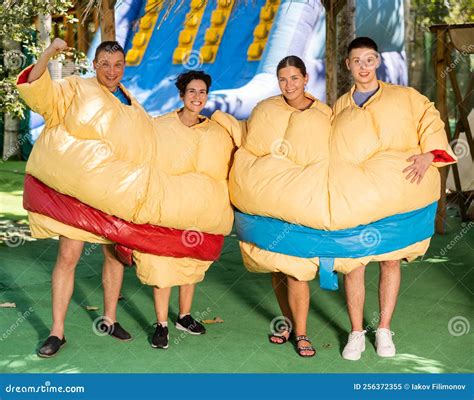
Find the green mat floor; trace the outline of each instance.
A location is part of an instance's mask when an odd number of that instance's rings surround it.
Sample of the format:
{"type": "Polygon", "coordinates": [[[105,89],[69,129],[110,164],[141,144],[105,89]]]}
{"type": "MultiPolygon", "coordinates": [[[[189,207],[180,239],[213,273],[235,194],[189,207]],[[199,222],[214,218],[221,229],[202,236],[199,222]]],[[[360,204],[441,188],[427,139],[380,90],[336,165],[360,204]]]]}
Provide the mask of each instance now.
{"type": "MultiPolygon", "coordinates": [[[[349,327],[343,291],[331,292],[321,290],[317,281],[311,283],[312,290],[308,331],[318,352],[316,358],[300,359],[291,343],[280,346],[270,344],[267,337],[272,319],[280,315],[271,287],[270,275],[249,273],[243,267],[235,235],[227,238],[221,260],[212,266],[205,279],[196,289],[193,313],[203,319],[222,318],[224,323],[207,325],[208,333],[202,336],[192,336],[170,327],[170,346],[168,350],[152,350],[149,343],[155,321],[151,288],[141,285],[132,268],[127,268],[122,291],[124,299],[119,302],[118,318],[122,325],[134,335],[134,341],[125,343],[95,334],[92,328],[94,320],[101,315],[102,305],[101,273],[102,256],[100,246],[87,244],[76,273],[75,289],[68,315],[66,329],[67,345],[54,359],[40,359],[35,354],[36,348],[48,334],[50,322],[50,277],[58,246],[57,240],[19,240],[14,248],[0,243],[0,303],[14,302],[17,308],[0,308],[0,372],[58,372],[217,373],[388,373],[393,372],[436,373],[473,372],[473,299],[474,223],[462,225],[452,209],[448,222],[449,234],[435,237],[425,258],[402,266],[402,285],[397,309],[392,327],[398,352],[394,359],[381,359],[375,355],[373,331],[369,334],[365,353],[359,363],[342,360],[340,353],[346,340],[349,327]],[[100,307],[97,311],[87,311],[86,306],[100,307]]],[[[25,212],[21,210],[21,182],[24,163],[5,163],[0,165],[1,228],[4,232],[11,223],[25,218],[25,212]]],[[[378,265],[369,264],[366,275],[367,297],[365,313],[366,325],[377,326],[377,307],[378,265]]],[[[177,309],[177,290],[173,290],[169,322],[175,321],[177,309]]]]}

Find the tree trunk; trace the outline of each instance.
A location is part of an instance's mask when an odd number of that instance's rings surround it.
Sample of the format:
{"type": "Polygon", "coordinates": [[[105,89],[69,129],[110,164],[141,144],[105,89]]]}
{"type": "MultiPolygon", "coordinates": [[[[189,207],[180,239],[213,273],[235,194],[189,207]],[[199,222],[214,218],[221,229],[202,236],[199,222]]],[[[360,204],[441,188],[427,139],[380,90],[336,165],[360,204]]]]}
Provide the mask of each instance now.
{"type": "MultiPolygon", "coordinates": [[[[84,20],[80,21],[77,25],[77,34],[78,50],[85,53],[87,52],[87,47],[88,42],[87,37],[87,33],[88,21],[90,20],[90,16],[88,15],[84,20]]],[[[84,6],[79,3],[77,6],[78,8],[78,17],[80,18],[84,11],[84,6]]]]}
{"type": "Polygon", "coordinates": [[[338,40],[337,41],[338,62],[337,79],[337,96],[339,97],[350,90],[352,83],[352,79],[351,75],[347,69],[345,61],[347,56],[347,48],[349,44],[355,37],[355,0],[348,0],[346,4],[337,18],[338,20],[338,27],[340,28],[337,33],[338,40]]]}
{"type": "MultiPolygon", "coordinates": [[[[451,138],[451,134],[448,117],[446,90],[446,77],[444,74],[446,70],[446,54],[447,48],[446,43],[447,33],[446,29],[438,29],[436,33],[436,89],[437,93],[436,98],[436,106],[444,123],[448,142],[451,138]]],[[[441,179],[441,183],[440,196],[435,223],[436,232],[442,234],[446,234],[446,207],[447,209],[446,191],[447,167],[439,168],[441,179]]]]}
{"type": "Polygon", "coordinates": [[[114,12],[115,0],[102,0],[101,7],[100,19],[101,33],[101,41],[115,41],[115,17],[114,12]]]}
{"type": "Polygon", "coordinates": [[[414,36],[412,46],[411,44],[410,58],[408,59],[409,81],[409,85],[413,87],[419,91],[423,91],[423,83],[425,68],[425,61],[424,57],[425,47],[424,35],[423,30],[417,29],[414,36]]]}
{"type": "Polygon", "coordinates": [[[335,8],[335,1],[329,0],[326,3],[326,103],[332,107],[336,101],[337,93],[337,53],[336,49],[337,35],[337,16],[335,8]]]}
{"type": "Polygon", "coordinates": [[[50,34],[52,29],[52,19],[51,15],[40,14],[36,21],[36,27],[38,31],[38,40],[41,45],[45,48],[51,44],[50,34]]]}
{"type": "MultiPolygon", "coordinates": [[[[21,157],[20,146],[18,138],[20,129],[20,123],[18,118],[8,113],[4,114],[4,138],[2,159],[5,161],[12,157],[19,159],[21,157]]],[[[12,54],[6,57],[12,60],[11,67],[7,64],[5,65],[10,76],[15,76],[23,66],[20,61],[23,60],[20,43],[10,40],[5,40],[3,44],[5,55],[12,54]]]]}
{"type": "Polygon", "coordinates": [[[4,116],[4,133],[3,154],[2,158],[4,162],[10,158],[19,159],[21,158],[20,145],[18,138],[20,127],[20,123],[19,119],[12,115],[7,112],[4,116]]]}
{"type": "Polygon", "coordinates": [[[348,0],[322,0],[322,3],[326,11],[326,57],[325,61],[326,75],[326,103],[332,107],[337,99],[338,92],[337,91],[337,80],[338,76],[337,71],[338,67],[337,36],[337,16],[346,4],[348,0]]]}
{"type": "MultiPolygon", "coordinates": [[[[36,28],[39,32],[38,36],[38,40],[42,47],[44,48],[48,47],[51,43],[51,39],[50,35],[52,30],[52,16],[48,14],[49,15],[40,14],[36,21],[36,28]]],[[[53,79],[60,79],[62,76],[62,67],[61,63],[57,60],[51,60],[48,64],[48,69],[50,74],[53,79]]]]}
{"type": "Polygon", "coordinates": [[[413,78],[411,65],[414,37],[414,14],[411,8],[411,0],[404,0],[403,4],[404,12],[404,19],[405,37],[404,37],[406,61],[408,69],[408,83],[410,86],[413,78]]]}

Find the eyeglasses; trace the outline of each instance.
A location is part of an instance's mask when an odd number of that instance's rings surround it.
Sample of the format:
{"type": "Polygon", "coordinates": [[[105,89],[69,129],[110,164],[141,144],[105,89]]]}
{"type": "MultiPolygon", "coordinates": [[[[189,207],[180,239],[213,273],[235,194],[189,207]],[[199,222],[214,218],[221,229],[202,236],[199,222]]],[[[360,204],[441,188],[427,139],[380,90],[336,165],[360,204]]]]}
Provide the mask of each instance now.
{"type": "Polygon", "coordinates": [[[361,67],[368,68],[372,68],[376,66],[378,61],[378,56],[376,55],[370,55],[365,57],[355,58],[349,61],[351,65],[361,67]]]}

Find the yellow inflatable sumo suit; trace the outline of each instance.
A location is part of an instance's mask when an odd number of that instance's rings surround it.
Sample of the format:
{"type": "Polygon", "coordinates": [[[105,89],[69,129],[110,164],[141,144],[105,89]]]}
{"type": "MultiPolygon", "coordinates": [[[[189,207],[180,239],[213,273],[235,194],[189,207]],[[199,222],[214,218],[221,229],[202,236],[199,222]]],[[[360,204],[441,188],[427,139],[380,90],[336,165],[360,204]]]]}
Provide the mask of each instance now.
{"type": "Polygon", "coordinates": [[[330,108],[316,100],[310,108],[301,112],[289,106],[281,95],[263,101],[256,106],[244,130],[235,119],[223,113],[215,113],[213,118],[228,130],[241,147],[236,153],[230,176],[229,186],[232,203],[237,207],[236,224],[245,267],[254,272],[282,272],[299,280],[313,280],[322,261],[330,259],[334,270],[345,273],[371,261],[398,259],[413,259],[427,251],[434,224],[434,214],[440,191],[439,174],[436,167],[455,162],[455,157],[447,142],[444,126],[433,104],[413,89],[379,82],[380,90],[362,107],[358,107],[352,99],[353,90],[338,100],[332,116],[330,108]],[[409,164],[408,157],[430,151],[435,154],[435,161],[419,185],[410,183],[402,172],[409,164]],[[407,225],[417,220],[417,228],[403,234],[407,225]]]}
{"type": "MultiPolygon", "coordinates": [[[[20,95],[31,109],[45,117],[45,127],[34,146],[26,167],[26,172],[57,192],[68,195],[108,214],[117,216],[127,221],[133,221],[146,197],[149,179],[150,165],[155,149],[155,144],[153,126],[149,117],[143,109],[122,85],[121,88],[131,100],[131,106],[124,105],[104,86],[99,83],[95,77],[86,79],[74,76],[55,81],[51,79],[48,70],[40,78],[30,83],[17,83],[20,95]]],[[[95,243],[108,243],[103,237],[66,225],[40,214],[29,212],[29,218],[32,235],[37,238],[43,238],[61,235],[73,239],[95,243]]],[[[29,67],[20,76],[28,72],[29,67]]]]}
{"type": "MultiPolygon", "coordinates": [[[[346,94],[339,98],[335,105],[330,150],[329,186],[331,218],[331,230],[342,229],[359,225],[365,225],[383,218],[416,210],[436,202],[440,196],[440,176],[437,168],[456,162],[456,158],[448,143],[442,120],[433,103],[414,89],[378,81],[380,89],[361,107],[357,106],[353,99],[354,87],[346,94]],[[436,155],[431,167],[427,170],[420,184],[411,183],[402,172],[410,163],[406,161],[411,155],[432,152],[436,155]]],[[[429,246],[430,237],[395,251],[356,259],[342,258],[336,260],[335,268],[343,272],[348,272],[371,261],[406,259],[410,261],[426,253],[429,246]]],[[[419,228],[412,225],[411,230],[419,228]]]]}
{"type": "MultiPolygon", "coordinates": [[[[233,212],[230,204],[227,181],[233,144],[229,135],[220,125],[204,116],[200,116],[200,123],[191,127],[182,124],[176,111],[154,119],[154,126],[157,142],[152,170],[151,179],[161,182],[160,186],[155,185],[148,195],[151,201],[146,204],[150,212],[160,209],[161,215],[160,226],[167,226],[183,230],[182,240],[185,246],[191,247],[205,240],[200,231],[228,236],[232,228],[233,220],[233,212]],[[166,191],[164,196],[154,191],[166,191]]],[[[205,273],[212,262],[185,257],[181,258],[159,256],[134,251],[133,255],[137,268],[137,274],[142,282],[159,287],[165,287],[196,283],[202,281],[205,273]]]]}
{"type": "MultiPolygon", "coordinates": [[[[124,105],[105,87],[94,78],[86,79],[74,76],[54,82],[47,71],[36,81],[27,84],[28,69],[21,73],[17,85],[20,95],[31,108],[45,117],[45,128],[36,142],[26,167],[26,173],[45,185],[42,189],[55,191],[62,200],[54,203],[59,207],[68,202],[64,215],[91,223],[81,230],[75,223],[67,223],[47,212],[29,212],[32,235],[38,239],[60,235],[73,239],[95,243],[111,243],[124,244],[132,249],[139,277],[144,284],[164,287],[198,282],[220,251],[224,236],[230,232],[234,220],[226,184],[233,145],[227,132],[216,123],[204,117],[201,123],[190,128],[182,124],[175,112],[153,120],[122,85],[123,92],[131,99],[131,105],[124,105]],[[100,223],[111,218],[114,224],[101,229],[100,223]],[[206,256],[200,249],[212,248],[212,256],[206,256]],[[79,208],[87,214],[73,214],[79,208]],[[87,213],[92,210],[95,217],[90,217],[87,213]],[[160,241],[154,236],[158,229],[160,241]]],[[[34,210],[48,208],[36,203],[34,210]]],[[[28,202],[34,202],[34,196],[29,195],[28,202]]]]}
{"type": "MultiPolygon", "coordinates": [[[[234,118],[221,112],[215,112],[212,118],[224,126],[232,135],[236,144],[241,146],[235,154],[229,180],[229,187],[232,203],[240,211],[247,214],[271,217],[292,223],[319,229],[328,229],[330,224],[327,185],[329,161],[328,157],[331,110],[328,106],[306,93],[313,101],[312,107],[302,112],[287,104],[282,95],[272,97],[261,102],[255,107],[244,129],[234,118]]],[[[282,272],[301,280],[312,280],[317,272],[317,262],[312,259],[301,258],[263,249],[252,243],[240,240],[240,246],[245,266],[252,272],[282,272]]]]}

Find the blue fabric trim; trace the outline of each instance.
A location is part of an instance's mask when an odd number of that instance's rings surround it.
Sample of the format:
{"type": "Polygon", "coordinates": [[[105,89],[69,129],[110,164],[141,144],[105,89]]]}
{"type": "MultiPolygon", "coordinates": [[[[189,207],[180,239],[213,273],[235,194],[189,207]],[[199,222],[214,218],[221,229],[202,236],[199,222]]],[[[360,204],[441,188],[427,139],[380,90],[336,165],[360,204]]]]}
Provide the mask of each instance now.
{"type": "Polygon", "coordinates": [[[430,237],[434,234],[434,222],[437,206],[437,201],[425,207],[417,210],[388,217],[372,223],[348,229],[332,231],[318,230],[268,217],[249,215],[235,210],[235,221],[237,233],[239,240],[252,243],[264,250],[305,258],[320,257],[320,287],[327,290],[338,290],[338,276],[334,269],[334,258],[357,258],[372,255],[382,254],[401,249],[430,237]]]}
{"type": "Polygon", "coordinates": [[[434,220],[438,202],[434,202],[423,208],[405,213],[394,215],[369,224],[347,229],[332,231],[319,230],[268,217],[249,215],[235,210],[235,220],[237,233],[239,240],[252,243],[262,249],[279,253],[305,258],[321,257],[334,258],[355,258],[386,253],[401,249],[430,237],[434,234],[434,220]]]}
{"type": "Polygon", "coordinates": [[[334,271],[334,258],[330,258],[320,257],[320,266],[319,270],[320,278],[320,288],[327,290],[338,290],[338,281],[337,272],[334,271]]]}

